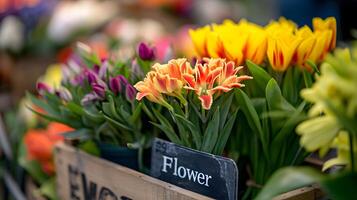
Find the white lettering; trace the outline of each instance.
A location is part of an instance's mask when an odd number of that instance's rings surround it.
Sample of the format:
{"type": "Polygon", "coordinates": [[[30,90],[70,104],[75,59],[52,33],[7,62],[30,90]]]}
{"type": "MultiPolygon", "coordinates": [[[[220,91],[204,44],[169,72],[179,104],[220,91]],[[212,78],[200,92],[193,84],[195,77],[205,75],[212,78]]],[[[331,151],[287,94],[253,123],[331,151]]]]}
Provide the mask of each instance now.
{"type": "Polygon", "coordinates": [[[182,166],[181,165],[178,169],[178,174],[180,178],[185,178],[186,176],[186,171],[184,167],[182,166]],[[179,172],[183,172],[183,176],[181,173],[179,172]]]}
{"type": "Polygon", "coordinates": [[[196,182],[196,178],[198,173],[197,171],[194,171],[188,168],[186,168],[188,176],[188,178],[190,181],[192,177],[193,182],[196,182]]]}
{"type": "Polygon", "coordinates": [[[164,156],[163,154],[163,160],[164,164],[163,162],[163,167],[162,171],[167,173],[167,168],[165,167],[169,166],[167,167],[172,168],[172,160],[174,160],[170,157],[164,156]],[[171,162],[168,162],[169,161],[171,162]]]}
{"type": "Polygon", "coordinates": [[[174,158],[174,171],[173,175],[176,176],[177,176],[177,158],[174,158]]]}
{"type": "Polygon", "coordinates": [[[209,187],[208,183],[209,179],[211,179],[213,177],[206,174],[205,177],[206,175],[206,181],[205,186],[209,187]]]}
{"type": "Polygon", "coordinates": [[[205,177],[203,173],[199,173],[198,175],[198,179],[197,179],[199,184],[203,185],[204,183],[203,179],[205,178],[205,177]],[[202,183],[201,181],[202,179],[202,183]]]}
{"type": "Polygon", "coordinates": [[[206,185],[204,186],[209,187],[209,180],[212,179],[212,176],[187,168],[183,166],[179,166],[178,160],[179,159],[175,157],[171,157],[165,156],[163,154],[163,166],[162,171],[166,173],[168,172],[168,169],[172,169],[173,167],[173,171],[172,175],[177,176],[179,176],[179,178],[183,179],[187,177],[189,181],[195,182],[196,184],[196,180],[200,185],[206,185]]]}

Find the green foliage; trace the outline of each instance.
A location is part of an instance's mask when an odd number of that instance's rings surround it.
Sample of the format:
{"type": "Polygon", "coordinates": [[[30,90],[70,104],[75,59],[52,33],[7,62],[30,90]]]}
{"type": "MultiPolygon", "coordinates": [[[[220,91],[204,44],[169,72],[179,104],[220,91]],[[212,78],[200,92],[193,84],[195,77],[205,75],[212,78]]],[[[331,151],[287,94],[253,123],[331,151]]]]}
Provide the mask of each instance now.
{"type": "Polygon", "coordinates": [[[255,199],[260,200],[271,199],[279,194],[316,183],[318,183],[329,198],[337,200],[354,199],[355,195],[355,190],[357,187],[357,173],[342,173],[329,175],[323,174],[316,170],[309,167],[287,167],[281,169],[274,173],[259,194],[255,199]]]}
{"type": "MultiPolygon", "coordinates": [[[[235,104],[240,107],[231,138],[229,146],[230,155],[238,155],[238,158],[248,158],[247,168],[250,174],[249,180],[257,185],[264,185],[272,174],[277,170],[285,166],[296,165],[301,163],[307,154],[302,149],[299,144],[299,138],[295,131],[296,126],[306,118],[306,104],[299,96],[299,92],[301,88],[305,87],[301,70],[297,68],[289,68],[284,74],[270,73],[263,68],[249,61],[248,60],[247,65],[249,70],[254,79],[249,84],[245,90],[238,90],[235,95],[235,104]]],[[[259,191],[259,187],[249,186],[243,198],[248,199],[253,198],[259,191]]],[[[312,78],[312,73],[308,75],[312,78]]]]}
{"type": "MultiPolygon", "coordinates": [[[[173,99],[170,103],[173,107],[173,111],[163,110],[157,110],[153,109],[153,113],[159,122],[150,122],[164,132],[167,138],[171,141],[175,143],[206,152],[218,155],[222,155],[229,137],[232,131],[238,110],[232,103],[233,102],[234,92],[230,93],[224,94],[217,98],[213,103],[210,110],[207,111],[203,109],[197,111],[197,108],[201,108],[200,102],[191,99],[187,105],[182,105],[183,107],[173,99]]],[[[189,99],[190,94],[193,97],[191,93],[187,94],[189,99]]]]}

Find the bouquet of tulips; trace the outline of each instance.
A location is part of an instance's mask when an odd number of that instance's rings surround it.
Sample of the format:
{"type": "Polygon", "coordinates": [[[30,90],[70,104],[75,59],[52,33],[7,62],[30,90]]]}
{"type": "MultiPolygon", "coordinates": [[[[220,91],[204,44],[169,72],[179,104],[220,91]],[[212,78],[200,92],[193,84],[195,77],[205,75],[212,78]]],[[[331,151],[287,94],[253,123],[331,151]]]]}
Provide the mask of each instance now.
{"type": "Polygon", "coordinates": [[[137,83],[134,86],[138,91],[136,98],[140,100],[146,99],[157,104],[162,105],[162,110],[153,107],[152,109],[159,123],[151,122],[156,126],[161,129],[172,142],[206,152],[221,155],[231,132],[239,107],[238,105],[232,103],[235,91],[234,88],[240,88],[244,86],[243,81],[253,78],[246,75],[239,76],[238,72],[244,67],[235,65],[233,61],[227,62],[223,59],[203,59],[196,62],[194,67],[185,59],[170,60],[167,64],[155,64],[152,69],[146,76],[144,80],[137,83]]]}
{"type": "Polygon", "coordinates": [[[295,131],[296,126],[305,119],[308,107],[299,94],[302,89],[310,87],[315,80],[315,74],[320,74],[318,65],[324,60],[327,53],[336,46],[336,20],[331,17],[324,20],[320,18],[313,19],[313,31],[308,26],[298,27],[291,21],[281,18],[277,21],[273,21],[264,27],[244,20],[237,23],[227,20],[220,24],[209,25],[190,31],[191,38],[194,44],[198,57],[215,57],[225,58],[238,64],[246,64],[248,73],[255,78],[243,89],[236,92],[235,104],[241,108],[234,126],[228,148],[231,157],[239,160],[238,164],[247,161],[242,170],[247,170],[247,189],[244,194],[245,199],[253,198],[274,172],[281,167],[300,164],[308,154],[299,146],[299,137],[295,131]]]}
{"type": "Polygon", "coordinates": [[[80,44],[78,50],[78,54],[74,54],[70,60],[62,68],[61,84],[53,87],[43,82],[37,82],[37,89],[41,97],[38,98],[30,94],[28,96],[36,107],[41,107],[41,112],[30,107],[34,112],[47,119],[65,124],[76,129],[64,135],[68,139],[79,139],[80,141],[91,139],[101,142],[109,143],[121,146],[139,149],[139,155],[141,158],[143,149],[148,146],[150,140],[157,132],[156,128],[145,122],[153,118],[153,116],[149,111],[149,104],[142,102],[138,102],[135,98],[137,91],[131,84],[138,81],[153,58],[147,56],[151,51],[150,47],[139,48],[139,54],[144,59],[138,58],[143,67],[128,61],[117,61],[114,59],[101,59],[87,46],[80,44]]]}

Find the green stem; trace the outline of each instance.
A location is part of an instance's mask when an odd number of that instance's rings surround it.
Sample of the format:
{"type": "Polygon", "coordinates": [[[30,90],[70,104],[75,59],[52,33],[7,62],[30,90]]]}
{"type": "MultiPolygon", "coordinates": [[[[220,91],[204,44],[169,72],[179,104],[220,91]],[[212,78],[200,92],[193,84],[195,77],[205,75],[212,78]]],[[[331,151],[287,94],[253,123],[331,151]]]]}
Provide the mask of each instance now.
{"type": "Polygon", "coordinates": [[[349,133],[349,139],[350,151],[351,167],[351,171],[354,172],[355,168],[354,153],[354,140],[353,142],[354,138],[353,133],[349,133]]]}
{"type": "Polygon", "coordinates": [[[189,115],[188,104],[186,104],[185,107],[185,118],[188,119],[189,115]]]}
{"type": "Polygon", "coordinates": [[[206,123],[206,113],[205,109],[202,108],[201,113],[201,115],[203,123],[206,123]]]}
{"type": "Polygon", "coordinates": [[[138,150],[138,159],[139,171],[143,172],[144,171],[143,156],[144,149],[142,145],[138,150]]]}

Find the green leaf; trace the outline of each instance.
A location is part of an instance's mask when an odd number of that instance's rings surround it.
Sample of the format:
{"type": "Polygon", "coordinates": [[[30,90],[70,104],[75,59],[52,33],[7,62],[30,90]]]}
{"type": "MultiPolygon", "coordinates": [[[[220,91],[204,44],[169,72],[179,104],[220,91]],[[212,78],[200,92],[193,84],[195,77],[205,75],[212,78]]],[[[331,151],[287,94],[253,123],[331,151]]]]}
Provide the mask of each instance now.
{"type": "Polygon", "coordinates": [[[196,149],[200,149],[202,144],[202,137],[199,129],[195,124],[188,120],[184,117],[176,114],[176,118],[180,121],[185,124],[185,126],[189,128],[193,137],[193,139],[195,143],[196,149]]]}
{"type": "Polygon", "coordinates": [[[170,129],[170,128],[162,124],[160,124],[153,122],[149,122],[152,124],[157,127],[164,132],[171,142],[181,145],[182,145],[182,142],[181,141],[176,134],[176,133],[171,130],[170,129]]]}
{"type": "Polygon", "coordinates": [[[220,114],[221,112],[220,119],[220,125],[219,129],[222,130],[224,128],[228,114],[230,110],[233,97],[233,92],[232,92],[227,95],[222,96],[221,98],[224,98],[225,101],[222,103],[220,107],[221,107],[220,114]]]}
{"type": "Polygon", "coordinates": [[[174,130],[174,129],[168,120],[158,111],[154,109],[153,110],[153,111],[157,119],[159,120],[160,124],[152,122],[150,122],[162,130],[171,141],[175,143],[180,144],[182,145],[182,141],[179,138],[174,130]]]}
{"type": "Polygon", "coordinates": [[[178,128],[178,133],[179,131],[180,138],[184,146],[186,146],[192,148],[192,146],[190,142],[189,141],[189,135],[185,127],[181,122],[182,121],[177,120],[177,118],[174,113],[173,115],[171,112],[172,117],[175,119],[176,124],[178,128]]]}
{"type": "Polygon", "coordinates": [[[282,96],[281,91],[278,84],[275,80],[276,79],[270,79],[266,87],[266,97],[269,108],[269,110],[279,110],[290,111],[294,111],[295,109],[291,104],[287,102],[285,98],[282,96]]]}
{"type": "Polygon", "coordinates": [[[201,150],[205,152],[211,153],[212,152],[215,145],[217,143],[218,135],[220,120],[220,109],[218,106],[217,109],[216,109],[212,119],[208,121],[208,125],[206,129],[204,134],[203,139],[201,150]]]}
{"type": "Polygon", "coordinates": [[[132,115],[129,120],[131,123],[136,123],[139,118],[140,120],[140,116],[142,109],[143,104],[141,101],[136,107],[132,115]]]}
{"type": "Polygon", "coordinates": [[[340,173],[340,174],[333,176],[333,175],[325,180],[321,182],[322,188],[327,192],[328,196],[330,199],[339,200],[356,199],[357,179],[357,173],[340,173]]]}
{"type": "Polygon", "coordinates": [[[238,108],[229,118],[227,122],[226,122],[224,127],[223,128],[221,132],[218,140],[216,145],[214,149],[214,153],[212,154],[218,155],[222,155],[227,142],[230,135],[232,131],[233,126],[236,119],[236,116],[238,112],[238,108]]]}
{"type": "Polygon", "coordinates": [[[43,183],[41,185],[39,189],[40,193],[44,196],[51,200],[56,200],[58,199],[56,191],[56,179],[53,177],[47,180],[43,183]]]}
{"type": "Polygon", "coordinates": [[[92,140],[88,140],[78,145],[79,148],[84,151],[90,154],[98,157],[99,155],[100,157],[100,151],[96,143],[92,140]]]}
{"type": "Polygon", "coordinates": [[[303,71],[303,76],[305,84],[306,89],[307,88],[310,88],[311,87],[313,83],[312,78],[312,74],[310,73],[305,69],[303,71]]]}
{"type": "Polygon", "coordinates": [[[91,133],[92,131],[88,129],[82,128],[83,129],[79,129],[72,131],[67,132],[62,134],[64,137],[70,140],[74,140],[73,139],[77,140],[77,139],[82,141],[91,138],[92,134],[91,133]]]}
{"type": "MultiPolygon", "coordinates": [[[[27,98],[31,100],[32,103],[41,108],[47,113],[52,116],[57,117],[59,116],[59,113],[48,104],[44,101],[39,99],[30,93],[27,92],[26,95],[27,98]]],[[[35,109],[30,109],[33,110],[35,109]]],[[[37,111],[36,113],[38,113],[37,111]]]]}
{"type": "Polygon", "coordinates": [[[121,128],[129,131],[133,131],[134,130],[130,127],[114,119],[113,119],[110,117],[106,115],[104,115],[104,118],[111,124],[119,128],[121,128]]]}
{"type": "Polygon", "coordinates": [[[288,101],[289,102],[294,104],[296,102],[297,98],[296,88],[295,84],[296,84],[293,73],[295,69],[296,68],[288,68],[288,69],[285,74],[282,86],[282,93],[283,95],[288,101]]]}
{"type": "Polygon", "coordinates": [[[253,88],[260,91],[259,93],[264,95],[264,91],[269,80],[272,78],[263,68],[248,60],[247,59],[246,63],[250,72],[253,77],[253,82],[257,83],[258,88],[253,88]]]}
{"type": "Polygon", "coordinates": [[[259,117],[254,107],[253,106],[251,101],[247,95],[241,90],[237,90],[236,94],[235,95],[237,101],[246,118],[249,125],[254,132],[258,135],[260,140],[261,140],[263,147],[265,156],[269,157],[268,156],[268,152],[267,150],[268,146],[268,142],[266,139],[265,133],[263,132],[259,117]]]}
{"type": "Polygon", "coordinates": [[[84,108],[80,106],[73,102],[68,102],[66,106],[66,107],[74,113],[80,116],[84,115],[85,114],[83,109],[84,108]]]}
{"type": "Polygon", "coordinates": [[[307,186],[320,181],[324,178],[323,174],[316,170],[308,167],[287,167],[281,169],[274,173],[263,188],[255,199],[256,200],[263,200],[272,199],[276,196],[282,193],[306,186],[307,186]]]}

